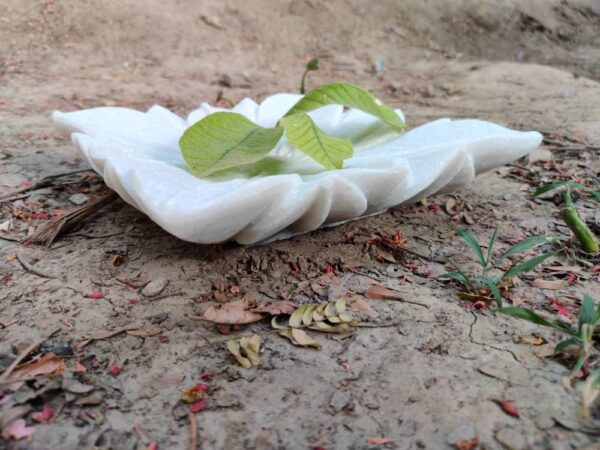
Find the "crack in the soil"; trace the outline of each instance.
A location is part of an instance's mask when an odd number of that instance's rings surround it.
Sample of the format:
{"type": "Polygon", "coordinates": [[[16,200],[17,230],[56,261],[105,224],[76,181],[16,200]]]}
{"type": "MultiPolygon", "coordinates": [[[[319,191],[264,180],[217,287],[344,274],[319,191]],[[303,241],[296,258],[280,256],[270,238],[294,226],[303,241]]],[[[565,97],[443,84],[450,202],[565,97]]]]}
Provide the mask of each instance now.
{"type": "Polygon", "coordinates": [[[472,310],[471,312],[474,318],[473,322],[470,324],[469,329],[468,338],[471,343],[485,347],[488,347],[502,352],[506,352],[510,354],[514,359],[516,361],[522,364],[522,361],[518,358],[514,352],[508,349],[497,347],[493,345],[484,343],[483,342],[479,342],[474,339],[472,335],[474,326],[477,323],[478,317],[472,310]]]}

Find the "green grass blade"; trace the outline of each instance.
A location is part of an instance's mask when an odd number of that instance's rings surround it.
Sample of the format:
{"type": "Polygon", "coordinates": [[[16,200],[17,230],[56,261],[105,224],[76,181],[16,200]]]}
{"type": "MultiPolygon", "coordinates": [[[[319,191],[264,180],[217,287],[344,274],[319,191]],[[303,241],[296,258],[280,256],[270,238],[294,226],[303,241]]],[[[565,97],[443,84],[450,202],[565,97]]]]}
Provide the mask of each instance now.
{"type": "Polygon", "coordinates": [[[505,307],[496,309],[497,312],[528,321],[540,325],[556,329],[561,331],[574,337],[578,337],[577,332],[568,327],[557,322],[546,320],[531,310],[520,307],[505,307]]]}
{"type": "Polygon", "coordinates": [[[556,242],[561,240],[561,237],[534,236],[526,239],[513,246],[504,252],[500,255],[499,262],[505,258],[526,250],[532,249],[538,246],[542,245],[556,242]]]}
{"type": "Polygon", "coordinates": [[[490,279],[486,277],[482,276],[477,276],[479,277],[475,277],[475,280],[479,281],[490,289],[494,298],[496,302],[497,307],[500,308],[503,306],[503,299],[501,294],[498,288],[494,282],[490,279]]]}
{"type": "Polygon", "coordinates": [[[188,167],[193,174],[200,177],[205,177],[222,170],[254,163],[266,157],[269,152],[275,147],[284,132],[281,127],[267,129],[257,125],[240,114],[227,112],[218,112],[207,116],[186,129],[179,142],[180,148],[184,159],[188,167]]]}
{"type": "Polygon", "coordinates": [[[441,279],[445,279],[449,280],[451,279],[457,281],[466,286],[468,286],[470,282],[466,279],[464,275],[457,271],[453,272],[448,272],[440,275],[435,278],[441,279]]]}
{"type": "Polygon", "coordinates": [[[581,184],[576,182],[566,181],[562,181],[545,185],[538,189],[533,193],[533,198],[558,188],[563,187],[571,187],[579,189],[586,192],[590,193],[596,201],[600,201],[600,192],[596,191],[581,184]]]}
{"type": "Polygon", "coordinates": [[[330,136],[322,131],[307,114],[303,113],[296,114],[284,117],[280,122],[285,130],[287,140],[297,149],[328,169],[338,169],[342,167],[344,159],[351,157],[353,153],[352,145],[349,139],[330,136]]]}
{"type": "Polygon", "coordinates": [[[485,259],[486,263],[486,267],[489,267],[492,253],[492,250],[496,240],[497,234],[499,227],[497,224],[488,244],[487,254],[485,259]]]}
{"type": "Polygon", "coordinates": [[[506,272],[502,275],[502,279],[506,279],[514,277],[520,274],[531,270],[545,261],[546,259],[559,253],[562,250],[557,250],[557,251],[545,253],[532,258],[524,262],[522,262],[513,266],[506,272]]]}
{"type": "Polygon", "coordinates": [[[466,281],[468,286],[472,287],[474,285],[473,284],[469,277],[461,268],[455,261],[448,257],[445,257],[446,261],[454,268],[456,272],[460,274],[466,281]]]}
{"type": "Polygon", "coordinates": [[[569,339],[562,341],[555,346],[554,351],[555,354],[561,353],[563,351],[567,348],[571,346],[581,346],[582,344],[581,340],[577,338],[569,338],[569,339]]]}
{"type": "Polygon", "coordinates": [[[349,108],[353,108],[361,110],[378,118],[388,125],[397,130],[402,130],[406,128],[404,121],[400,118],[396,112],[384,104],[369,92],[360,86],[348,83],[336,82],[321,86],[311,91],[300,100],[288,111],[284,117],[288,117],[300,113],[306,113],[330,104],[339,104],[349,108]]]}
{"type": "Polygon", "coordinates": [[[580,333],[585,323],[594,327],[596,320],[597,307],[594,301],[588,294],[583,296],[583,301],[579,312],[578,319],[578,324],[580,333]]]}
{"type": "Polygon", "coordinates": [[[457,230],[457,233],[468,245],[471,249],[473,253],[479,261],[482,267],[485,270],[487,266],[486,264],[486,260],[483,254],[480,246],[476,239],[470,234],[468,230],[464,229],[457,230]]]}

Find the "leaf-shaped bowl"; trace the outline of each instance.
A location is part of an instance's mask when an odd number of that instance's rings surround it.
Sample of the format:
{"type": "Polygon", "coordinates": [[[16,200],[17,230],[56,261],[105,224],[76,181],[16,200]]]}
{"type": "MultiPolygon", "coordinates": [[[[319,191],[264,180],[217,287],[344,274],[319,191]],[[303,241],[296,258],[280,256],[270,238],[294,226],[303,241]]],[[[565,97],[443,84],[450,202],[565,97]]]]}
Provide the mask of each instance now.
{"type": "MultiPolygon", "coordinates": [[[[540,144],[542,137],[539,133],[514,131],[495,124],[478,120],[457,120],[441,119],[413,129],[399,136],[390,136],[379,130],[377,119],[357,110],[344,111],[343,106],[331,105],[309,113],[317,125],[329,134],[351,137],[355,148],[354,156],[346,160],[342,169],[325,171],[314,162],[289,146],[284,137],[267,160],[246,171],[231,171],[206,179],[197,178],[188,171],[179,149],[178,141],[186,128],[212,112],[223,110],[204,104],[184,119],[159,106],[152,107],[146,113],[126,108],[104,107],[66,113],[54,112],[53,121],[72,136],[73,142],[90,164],[125,201],[143,212],[168,232],[184,240],[200,243],[213,243],[234,240],[241,244],[252,244],[267,240],[280,239],[326,226],[382,212],[391,207],[440,192],[447,192],[469,183],[477,174],[525,156],[540,144]]],[[[279,94],[266,98],[260,105],[247,98],[231,109],[264,127],[272,127],[301,96],[291,94],[279,94]]]]}

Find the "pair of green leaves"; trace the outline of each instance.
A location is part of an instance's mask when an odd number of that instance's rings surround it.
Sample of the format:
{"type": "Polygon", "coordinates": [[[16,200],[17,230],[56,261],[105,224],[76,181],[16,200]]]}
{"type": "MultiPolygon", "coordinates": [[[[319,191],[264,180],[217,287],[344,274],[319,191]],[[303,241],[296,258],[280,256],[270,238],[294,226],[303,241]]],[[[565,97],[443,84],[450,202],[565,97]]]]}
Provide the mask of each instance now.
{"type": "Polygon", "coordinates": [[[591,350],[594,330],[596,326],[600,321],[600,305],[597,305],[591,296],[584,294],[582,303],[578,317],[578,326],[576,330],[570,326],[560,322],[546,319],[540,316],[533,311],[529,309],[521,307],[509,307],[499,308],[495,311],[547,327],[557,329],[571,337],[557,344],[554,351],[556,354],[561,352],[572,346],[577,346],[582,348],[582,353],[578,360],[573,368],[572,373],[575,374],[581,370],[590,354],[591,350]]]}
{"type": "Polygon", "coordinates": [[[352,84],[339,82],[324,85],[311,91],[296,103],[273,128],[264,128],[252,122],[240,114],[229,112],[218,112],[205,117],[187,129],[184,133],[179,142],[183,157],[191,172],[196,176],[205,177],[216,172],[258,162],[267,156],[280,140],[284,132],[288,141],[297,149],[328,169],[340,169],[344,160],[352,156],[353,148],[349,139],[330,136],[318,127],[307,113],[330,104],[339,104],[349,108],[359,109],[378,118],[392,129],[400,131],[405,128],[404,122],[392,109],[385,105],[362,87],[352,84]]]}

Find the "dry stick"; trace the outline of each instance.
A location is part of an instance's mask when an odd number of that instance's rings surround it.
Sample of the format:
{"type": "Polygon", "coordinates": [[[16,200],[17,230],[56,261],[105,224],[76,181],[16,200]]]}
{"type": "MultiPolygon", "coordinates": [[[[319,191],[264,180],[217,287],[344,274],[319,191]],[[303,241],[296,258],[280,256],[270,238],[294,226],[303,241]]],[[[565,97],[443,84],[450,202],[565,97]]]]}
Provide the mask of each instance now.
{"type": "Polygon", "coordinates": [[[75,209],[69,213],[42,226],[30,236],[25,239],[26,242],[45,244],[48,248],[59,235],[63,234],[72,229],[90,215],[106,206],[119,197],[116,193],[110,189],[107,193],[83,206],[75,209]]]}
{"type": "Polygon", "coordinates": [[[13,362],[4,372],[0,377],[0,381],[5,381],[19,364],[23,360],[33,351],[48,338],[40,338],[35,341],[19,354],[13,362]]]}
{"type": "Polygon", "coordinates": [[[34,267],[19,254],[17,254],[16,258],[25,270],[41,277],[50,279],[54,279],[59,278],[42,270],[41,270],[34,267]]]}
{"type": "Polygon", "coordinates": [[[79,173],[92,171],[92,169],[82,169],[74,171],[66,172],[53,175],[46,176],[36,183],[16,190],[7,194],[0,196],[0,201],[3,201],[21,193],[26,192],[40,188],[48,186],[51,182],[57,178],[73,175],[79,173]]]}
{"type": "Polygon", "coordinates": [[[188,417],[190,424],[190,450],[197,450],[198,441],[198,437],[197,422],[195,415],[192,411],[188,413],[188,417]]]}

